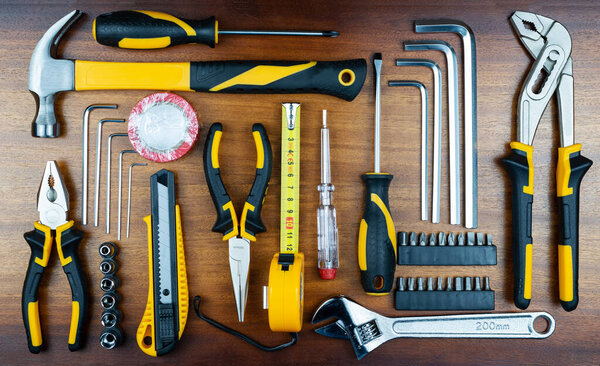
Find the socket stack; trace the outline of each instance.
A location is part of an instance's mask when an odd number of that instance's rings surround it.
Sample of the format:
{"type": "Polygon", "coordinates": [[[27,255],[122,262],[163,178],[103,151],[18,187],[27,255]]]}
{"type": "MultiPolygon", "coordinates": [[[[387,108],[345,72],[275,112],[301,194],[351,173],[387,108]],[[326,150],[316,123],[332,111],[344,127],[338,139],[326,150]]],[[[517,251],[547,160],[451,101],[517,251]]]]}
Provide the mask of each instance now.
{"type": "Polygon", "coordinates": [[[103,242],[99,248],[99,252],[102,259],[100,266],[100,270],[104,276],[100,282],[100,286],[104,293],[101,299],[101,305],[103,309],[101,316],[101,323],[104,328],[100,335],[100,345],[106,349],[112,349],[123,342],[124,334],[118,325],[122,319],[122,313],[117,309],[120,297],[116,291],[119,285],[119,281],[115,275],[118,268],[115,258],[118,252],[116,244],[112,242],[103,242]]]}

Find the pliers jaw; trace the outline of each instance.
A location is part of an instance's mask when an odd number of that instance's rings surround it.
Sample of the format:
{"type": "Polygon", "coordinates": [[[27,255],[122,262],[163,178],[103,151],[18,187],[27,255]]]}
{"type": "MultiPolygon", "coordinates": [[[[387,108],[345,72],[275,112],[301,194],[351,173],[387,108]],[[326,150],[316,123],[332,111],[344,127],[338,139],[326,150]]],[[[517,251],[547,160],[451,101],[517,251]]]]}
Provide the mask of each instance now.
{"type": "Polygon", "coordinates": [[[40,214],[40,223],[51,228],[53,230],[67,222],[67,216],[69,197],[68,192],[64,185],[62,177],[55,161],[48,161],[43,176],[38,193],[38,210],[40,214]]]}
{"type": "Polygon", "coordinates": [[[250,242],[247,238],[233,237],[228,240],[229,248],[229,259],[230,269],[236,304],[239,322],[243,322],[247,299],[248,287],[248,280],[250,256],[250,242]]]}
{"type": "Polygon", "coordinates": [[[534,58],[537,56],[546,44],[546,34],[555,21],[549,18],[529,12],[517,11],[509,18],[511,23],[520,40],[534,58]]]}

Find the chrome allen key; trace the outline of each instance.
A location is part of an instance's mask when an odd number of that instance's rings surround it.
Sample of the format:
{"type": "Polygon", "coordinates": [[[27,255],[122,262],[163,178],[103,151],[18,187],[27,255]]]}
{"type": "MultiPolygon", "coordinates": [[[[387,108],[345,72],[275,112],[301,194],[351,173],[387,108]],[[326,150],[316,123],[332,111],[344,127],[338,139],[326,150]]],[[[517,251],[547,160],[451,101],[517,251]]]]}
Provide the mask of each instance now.
{"type": "Polygon", "coordinates": [[[477,277],[448,277],[446,283],[446,288],[442,288],[443,281],[442,277],[437,277],[437,281],[432,277],[428,277],[426,280],[422,277],[414,278],[410,277],[405,281],[404,277],[397,278],[397,289],[395,293],[395,306],[396,310],[494,310],[495,292],[490,288],[488,276],[483,278],[477,277]],[[433,283],[437,283],[436,287],[433,283]]]}
{"type": "Polygon", "coordinates": [[[496,265],[497,261],[497,248],[492,243],[492,235],[483,233],[467,232],[465,236],[462,232],[457,235],[451,232],[446,234],[445,232],[427,234],[423,232],[419,234],[415,232],[398,232],[398,252],[397,265],[406,265],[444,266],[457,265],[496,265]]]}

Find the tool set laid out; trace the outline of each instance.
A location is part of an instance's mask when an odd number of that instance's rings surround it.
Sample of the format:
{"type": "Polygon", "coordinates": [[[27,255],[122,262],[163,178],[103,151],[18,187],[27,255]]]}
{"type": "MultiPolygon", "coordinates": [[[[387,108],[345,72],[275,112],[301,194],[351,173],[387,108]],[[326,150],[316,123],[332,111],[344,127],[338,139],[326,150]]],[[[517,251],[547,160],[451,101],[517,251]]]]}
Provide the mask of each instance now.
{"type": "MultiPolygon", "coordinates": [[[[94,205],[94,226],[99,226],[102,143],[106,143],[106,234],[111,234],[112,139],[127,137],[131,146],[120,150],[118,164],[118,205],[117,240],[121,240],[123,163],[132,156],[145,158],[149,163],[129,162],[126,235],[129,239],[133,167],[178,160],[192,150],[202,128],[192,105],[181,96],[163,90],[192,92],[274,94],[325,94],[351,102],[361,90],[367,75],[365,59],[334,61],[231,61],[135,63],[55,59],[58,42],[83,13],[76,9],[55,23],[43,36],[33,51],[29,73],[29,88],[38,102],[31,133],[36,137],[60,137],[53,97],[60,91],[146,89],[161,91],[140,99],[128,117],[127,131],[111,132],[103,142],[102,129],[107,122],[121,127],[125,119],[102,119],[97,123],[94,205]]],[[[510,21],[528,52],[536,59],[520,92],[517,123],[518,139],[510,144],[512,153],[502,160],[512,182],[514,296],[517,308],[526,309],[531,299],[532,256],[533,138],[540,119],[553,93],[558,95],[561,144],[556,178],[560,220],[559,257],[559,295],[564,310],[573,311],[578,304],[578,218],[580,182],[593,162],[580,155],[581,145],[574,143],[572,58],[570,34],[560,23],[540,15],[516,11],[510,21]]],[[[488,276],[458,277],[396,277],[396,266],[476,266],[497,265],[497,249],[490,234],[479,232],[396,232],[388,197],[393,174],[381,172],[381,78],[384,59],[381,53],[374,53],[374,170],[362,175],[365,191],[363,211],[358,229],[357,256],[361,286],[368,295],[388,295],[396,282],[393,299],[395,310],[430,311],[495,310],[495,295],[488,276]]],[[[305,270],[318,270],[321,279],[332,280],[340,276],[338,224],[333,199],[332,164],[327,113],[324,109],[321,131],[321,175],[317,213],[317,264],[308,264],[299,249],[300,201],[301,102],[281,103],[280,178],[280,248],[270,261],[268,285],[263,287],[263,309],[267,309],[270,331],[290,333],[291,341],[270,348],[200,312],[201,296],[195,296],[191,304],[200,319],[264,351],[277,351],[296,344],[304,321],[305,270]]],[[[183,335],[190,305],[180,206],[176,203],[175,173],[162,168],[150,177],[151,212],[146,216],[148,261],[148,299],[135,337],[142,352],[157,357],[172,351],[183,335]]],[[[334,317],[337,321],[314,330],[331,338],[349,339],[359,359],[390,339],[403,337],[424,338],[547,338],[555,331],[555,319],[546,312],[524,312],[389,318],[369,310],[341,295],[325,301],[313,314],[313,325],[334,317]],[[544,332],[535,331],[532,323],[541,317],[548,324],[544,332]]],[[[422,20],[414,23],[416,33],[456,33],[462,37],[464,145],[461,150],[457,53],[449,43],[439,40],[404,41],[404,51],[439,51],[445,54],[448,97],[448,207],[450,224],[477,228],[477,100],[475,38],[469,26],[457,20],[422,20]],[[464,212],[460,206],[464,181],[464,212]],[[461,151],[464,157],[464,180],[461,167],[461,151]]],[[[38,354],[43,346],[37,291],[54,243],[72,290],[72,315],[68,341],[70,351],[82,348],[88,311],[85,272],[78,259],[78,247],[83,235],[67,217],[69,196],[56,163],[48,160],[38,195],[40,219],[24,237],[32,250],[23,288],[22,309],[29,350],[38,354]]],[[[229,267],[239,323],[246,319],[252,242],[267,229],[260,216],[274,166],[274,150],[263,123],[253,123],[251,130],[256,150],[256,174],[239,217],[222,180],[219,153],[225,125],[214,122],[208,130],[203,150],[203,172],[216,212],[213,228],[228,244],[229,267]]],[[[93,37],[103,45],[135,49],[154,49],[199,42],[214,47],[222,34],[338,37],[337,31],[220,31],[216,19],[190,20],[155,11],[131,10],[102,14],[93,21],[93,37]]],[[[442,71],[436,62],[425,59],[396,58],[395,66],[426,67],[433,71],[433,146],[431,212],[428,205],[428,91],[424,83],[414,80],[392,80],[386,85],[418,87],[421,96],[420,219],[440,223],[442,152],[442,71]]],[[[125,309],[119,309],[117,244],[108,240],[100,245],[102,348],[113,349],[124,341],[126,331],[120,327],[125,309]]],[[[82,151],[82,224],[88,225],[89,115],[97,109],[117,109],[116,103],[88,105],[83,114],[82,151]]]]}

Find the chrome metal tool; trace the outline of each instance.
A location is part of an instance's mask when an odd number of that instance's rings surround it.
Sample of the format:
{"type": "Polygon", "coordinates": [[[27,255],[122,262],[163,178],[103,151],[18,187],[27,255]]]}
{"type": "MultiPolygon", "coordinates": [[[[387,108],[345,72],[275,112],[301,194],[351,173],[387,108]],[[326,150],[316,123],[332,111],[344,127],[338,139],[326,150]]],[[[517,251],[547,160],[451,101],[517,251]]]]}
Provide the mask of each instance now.
{"type": "Polygon", "coordinates": [[[349,339],[359,360],[382,344],[392,339],[400,338],[520,338],[541,339],[549,337],[555,331],[555,319],[547,312],[474,314],[439,316],[407,317],[392,318],[383,316],[366,308],[343,296],[339,296],[327,300],[317,309],[311,323],[316,324],[335,317],[337,321],[321,327],[314,330],[319,334],[334,338],[349,339]],[[544,332],[537,332],[534,327],[534,321],[539,318],[546,319],[548,326],[544,332]]]}
{"type": "Polygon", "coordinates": [[[439,19],[437,20],[419,20],[414,23],[416,33],[431,33],[446,32],[455,33],[461,36],[463,45],[464,99],[464,132],[465,140],[464,144],[465,156],[465,228],[477,228],[478,223],[477,176],[477,80],[476,57],[476,42],[475,37],[470,27],[463,22],[457,20],[439,19]]]}

